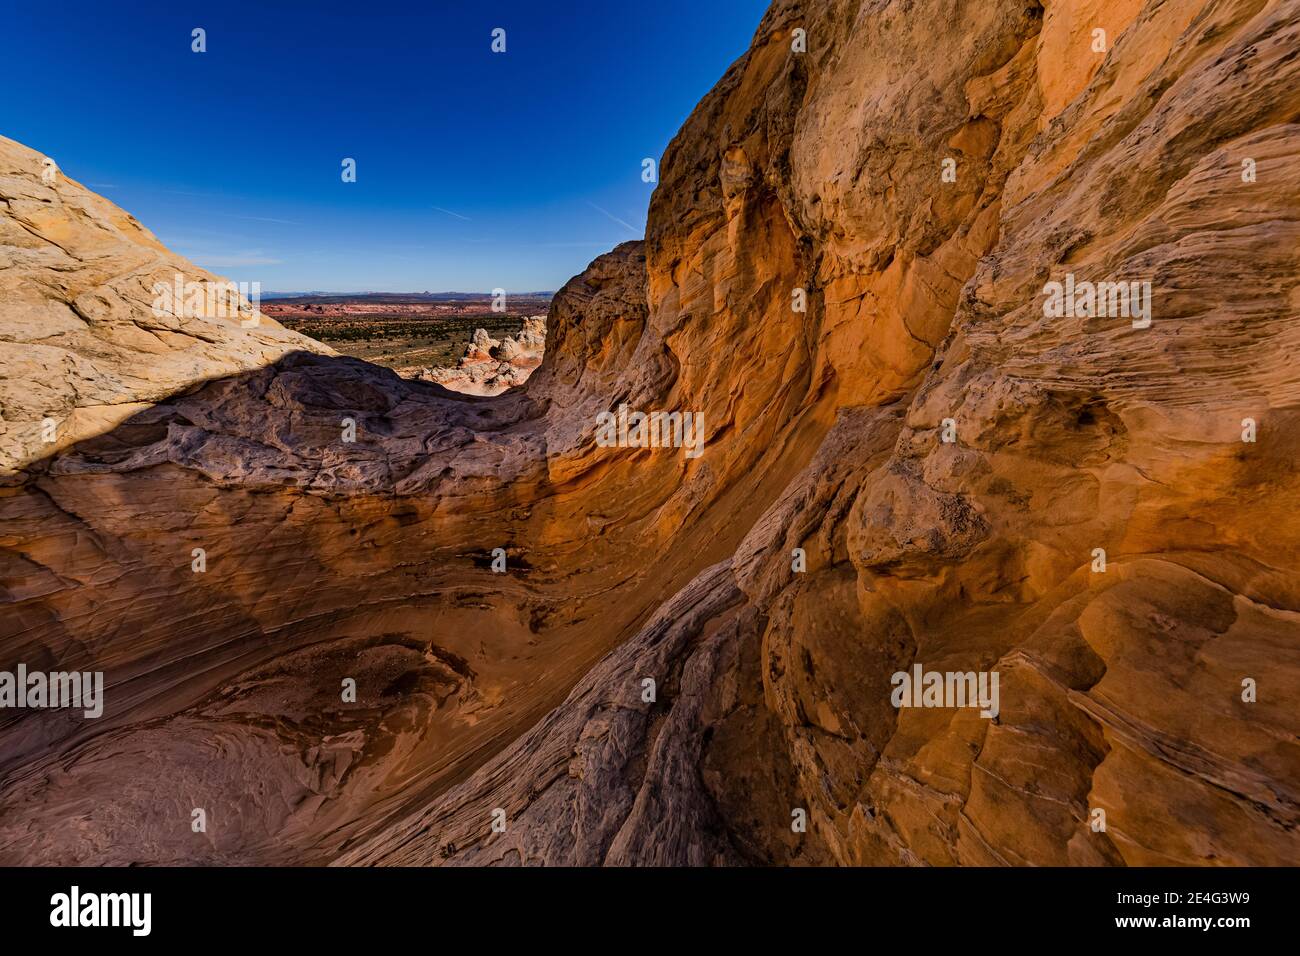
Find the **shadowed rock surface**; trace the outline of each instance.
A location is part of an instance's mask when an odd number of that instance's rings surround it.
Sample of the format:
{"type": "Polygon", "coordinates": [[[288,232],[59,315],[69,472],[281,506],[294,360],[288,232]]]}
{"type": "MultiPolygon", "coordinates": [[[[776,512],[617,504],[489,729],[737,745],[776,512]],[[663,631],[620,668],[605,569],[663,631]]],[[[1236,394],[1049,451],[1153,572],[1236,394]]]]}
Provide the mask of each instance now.
{"type": "Polygon", "coordinates": [[[1296,542],[1300,308],[1300,6],[1260,0],[1024,4],[960,0],[776,2],[744,55],[697,107],[663,157],[645,239],[602,256],[557,294],[547,320],[546,358],[524,387],[490,399],[462,396],[335,355],[291,333],[213,318],[156,330],[141,275],[193,269],[109,203],[64,180],[45,188],[40,154],[0,140],[0,368],[9,485],[0,490],[0,667],[103,669],[108,690],[101,721],[67,711],[0,712],[0,862],[455,864],[1280,864],[1300,860],[1300,554],[1296,542]],[[1000,673],[1000,710],[892,707],[891,675],[914,667],[1000,673]],[[706,450],[598,447],[595,416],[620,407],[702,413],[706,450]],[[1043,286],[1069,274],[1081,281],[1150,281],[1152,318],[1045,316],[1043,286]],[[72,422],[52,449],[38,435],[44,416],[72,422]]]}

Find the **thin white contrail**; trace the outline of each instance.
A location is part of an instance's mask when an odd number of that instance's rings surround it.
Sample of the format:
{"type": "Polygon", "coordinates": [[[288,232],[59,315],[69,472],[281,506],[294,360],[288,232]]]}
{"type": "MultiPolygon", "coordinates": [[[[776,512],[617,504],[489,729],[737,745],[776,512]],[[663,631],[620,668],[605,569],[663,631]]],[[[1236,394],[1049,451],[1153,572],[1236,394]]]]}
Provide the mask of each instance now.
{"type": "Polygon", "coordinates": [[[233,218],[242,220],[283,224],[299,225],[296,222],[277,218],[239,215],[233,214],[217,214],[229,218],[233,218]]]}
{"type": "Polygon", "coordinates": [[[595,204],[587,200],[587,205],[606,216],[613,221],[623,226],[635,234],[640,234],[639,230],[625,221],[615,216],[610,212],[595,204]]]}
{"type": "Polygon", "coordinates": [[[465,221],[472,221],[470,218],[449,210],[436,206],[431,207],[435,210],[465,221]]]}

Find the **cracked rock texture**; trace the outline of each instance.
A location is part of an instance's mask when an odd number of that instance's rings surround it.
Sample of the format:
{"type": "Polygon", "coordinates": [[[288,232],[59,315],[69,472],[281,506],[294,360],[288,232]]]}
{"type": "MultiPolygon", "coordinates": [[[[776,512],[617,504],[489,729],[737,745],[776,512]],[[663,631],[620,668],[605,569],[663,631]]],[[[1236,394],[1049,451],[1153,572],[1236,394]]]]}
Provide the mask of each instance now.
{"type": "Polygon", "coordinates": [[[66,180],[44,187],[39,153],[0,141],[0,401],[10,475],[0,493],[0,665],[105,671],[105,717],[94,722],[69,711],[0,712],[0,862],[482,864],[1244,865],[1300,863],[1300,550],[1295,533],[1300,443],[1300,4],[1259,0],[775,2],[743,55],[699,105],[663,157],[645,239],[604,254],[554,298],[543,363],[524,386],[495,397],[462,396],[341,357],[269,324],[153,320],[142,275],[188,269],[123,212],[66,180]],[[621,406],[702,414],[705,451],[597,446],[596,414],[621,406]],[[891,675],[913,668],[1000,674],[998,717],[967,707],[893,707],[891,675]],[[1043,287],[1072,274],[1078,282],[1150,282],[1150,327],[1120,316],[1047,317],[1043,287]],[[72,424],[53,448],[40,442],[42,417],[72,424]],[[207,833],[189,827],[196,807],[207,810],[207,833]]]}

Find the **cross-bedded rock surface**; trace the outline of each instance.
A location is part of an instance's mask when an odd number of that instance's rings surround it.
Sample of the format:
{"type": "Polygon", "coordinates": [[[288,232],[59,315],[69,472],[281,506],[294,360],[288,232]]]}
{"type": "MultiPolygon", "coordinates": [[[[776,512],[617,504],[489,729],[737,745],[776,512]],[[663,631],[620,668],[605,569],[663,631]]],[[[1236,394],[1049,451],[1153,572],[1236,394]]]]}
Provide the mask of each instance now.
{"type": "Polygon", "coordinates": [[[743,56],[696,109],[663,157],[645,239],[601,256],[554,299],[544,361],[525,386],[492,398],[465,397],[335,355],[285,331],[216,321],[157,325],[139,286],[154,270],[194,272],[119,210],[66,180],[45,188],[38,153],[0,141],[2,409],[12,476],[0,494],[3,664],[105,670],[105,718],[32,711],[0,723],[0,862],[1123,864],[1270,864],[1300,860],[1300,549],[1297,544],[1300,371],[1300,4],[1262,0],[775,2],[743,56]],[[1001,702],[995,721],[970,708],[894,708],[890,676],[918,664],[935,671],[998,671],[1001,702]],[[705,452],[597,446],[596,415],[620,407],[701,413],[705,452]],[[1081,281],[1149,281],[1152,320],[1045,316],[1043,286],[1069,273],[1081,281]],[[40,444],[40,421],[69,422],[54,449],[40,444]],[[207,833],[190,830],[196,807],[207,809],[207,833]],[[343,679],[357,681],[357,702],[341,702],[343,679]]]}

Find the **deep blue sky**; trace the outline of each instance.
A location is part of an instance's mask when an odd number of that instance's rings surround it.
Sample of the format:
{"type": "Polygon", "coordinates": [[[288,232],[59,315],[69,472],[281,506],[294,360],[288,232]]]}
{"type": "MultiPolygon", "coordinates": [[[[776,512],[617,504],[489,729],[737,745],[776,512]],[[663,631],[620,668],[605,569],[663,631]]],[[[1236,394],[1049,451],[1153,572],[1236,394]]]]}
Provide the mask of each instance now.
{"type": "Polygon", "coordinates": [[[693,107],[748,45],[768,0],[527,0],[520,2],[430,0],[420,3],[96,3],[4,3],[0,19],[4,55],[0,60],[0,132],[54,158],[62,170],[134,214],[170,247],[218,274],[262,284],[263,291],[477,291],[500,287],[516,292],[556,289],[597,255],[622,241],[642,236],[651,188],[641,180],[642,158],[658,158],[693,107]],[[207,53],[191,53],[191,30],[207,29],[207,53]],[[342,158],[357,159],[357,183],[341,182],[342,158]],[[491,30],[506,29],[507,53],[491,53],[491,30]]]}

